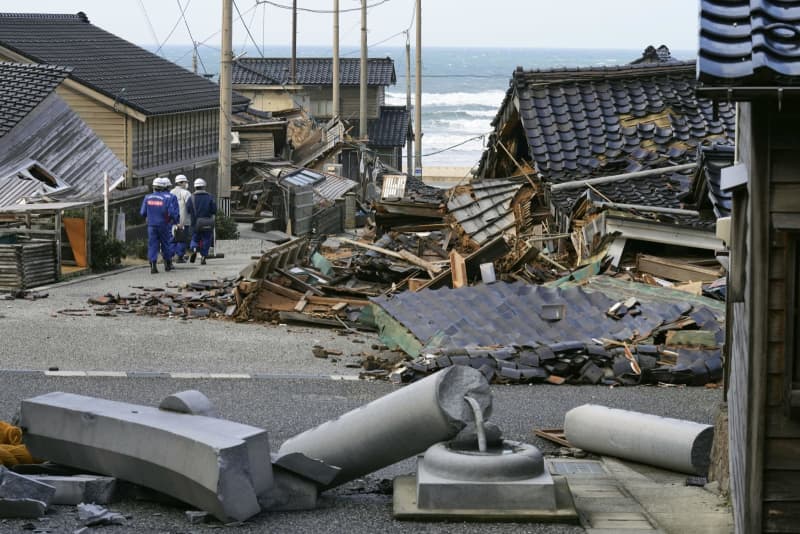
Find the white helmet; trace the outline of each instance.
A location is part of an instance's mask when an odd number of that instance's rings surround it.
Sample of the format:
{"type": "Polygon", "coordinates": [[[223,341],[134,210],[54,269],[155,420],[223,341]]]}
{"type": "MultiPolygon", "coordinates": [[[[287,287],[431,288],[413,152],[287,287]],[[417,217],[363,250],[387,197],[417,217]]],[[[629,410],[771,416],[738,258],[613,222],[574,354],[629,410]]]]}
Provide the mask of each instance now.
{"type": "Polygon", "coordinates": [[[188,183],[188,178],[184,175],[180,174],[175,177],[175,183],[177,184],[184,183],[188,183]]]}
{"type": "Polygon", "coordinates": [[[167,188],[171,187],[173,185],[168,177],[163,177],[161,178],[162,182],[162,185],[167,188]]]}
{"type": "Polygon", "coordinates": [[[197,188],[205,188],[207,184],[205,180],[201,178],[198,178],[194,180],[194,187],[197,188]]]}

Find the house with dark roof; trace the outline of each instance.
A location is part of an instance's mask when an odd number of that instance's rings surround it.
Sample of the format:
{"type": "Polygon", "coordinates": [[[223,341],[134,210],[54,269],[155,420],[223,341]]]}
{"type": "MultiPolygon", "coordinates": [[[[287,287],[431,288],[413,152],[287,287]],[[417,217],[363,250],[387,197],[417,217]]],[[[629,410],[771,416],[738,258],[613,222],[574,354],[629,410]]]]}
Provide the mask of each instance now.
{"type": "Polygon", "coordinates": [[[539,209],[549,209],[560,233],[574,231],[577,215],[605,212],[602,219],[591,225],[578,224],[586,243],[596,243],[607,235],[618,235],[610,250],[616,266],[628,239],[686,246],[712,251],[723,248],[714,231],[715,218],[704,218],[695,210],[686,208],[680,198],[690,190],[699,147],[713,143],[733,143],[734,105],[695,96],[695,62],[674,60],[666,47],[648,48],[640,59],[629,65],[580,68],[562,68],[526,71],[519,66],[512,75],[509,88],[492,125],[494,129],[481,160],[478,175],[484,178],[526,177],[540,183],[539,209]],[[595,207],[586,212],[586,199],[595,207]]]}
{"type": "Polygon", "coordinates": [[[73,271],[88,269],[91,264],[90,214],[91,204],[104,199],[105,176],[115,180],[124,174],[125,166],[113,152],[56,92],[72,71],[69,67],[23,63],[0,62],[0,244],[0,290],[22,289],[56,281],[61,275],[65,263],[69,262],[73,271]],[[83,217],[74,216],[82,211],[83,217]]]}
{"type": "Polygon", "coordinates": [[[711,472],[724,483],[729,478],[736,533],[785,532],[797,531],[800,506],[800,300],[800,138],[798,131],[800,120],[800,0],[701,0],[697,95],[721,105],[738,104],[735,164],[721,170],[720,188],[731,196],[730,254],[731,264],[728,276],[726,330],[730,333],[725,345],[727,428],[722,423],[717,433],[728,437],[716,457],[723,459],[711,472]]]}
{"type": "MultiPolygon", "coordinates": [[[[71,68],[69,75],[55,91],[92,129],[128,168],[129,185],[147,184],[152,177],[181,172],[189,176],[202,176],[215,185],[218,145],[219,88],[216,84],[90,23],[83,12],[75,14],[0,13],[0,60],[65,66],[71,68]]],[[[248,99],[234,94],[234,110],[245,108],[248,99]]]]}
{"type": "MultiPolygon", "coordinates": [[[[302,108],[319,121],[325,121],[332,118],[333,103],[332,99],[333,71],[333,58],[296,58],[295,79],[290,79],[290,58],[241,58],[233,63],[232,80],[234,90],[251,99],[253,108],[265,111],[279,111],[292,108],[302,108]]],[[[367,82],[367,108],[368,118],[378,118],[381,106],[385,104],[385,88],[396,83],[394,61],[390,58],[369,58],[367,66],[368,77],[367,82]]],[[[340,118],[358,121],[360,100],[360,60],[356,58],[340,58],[340,118]]]]}

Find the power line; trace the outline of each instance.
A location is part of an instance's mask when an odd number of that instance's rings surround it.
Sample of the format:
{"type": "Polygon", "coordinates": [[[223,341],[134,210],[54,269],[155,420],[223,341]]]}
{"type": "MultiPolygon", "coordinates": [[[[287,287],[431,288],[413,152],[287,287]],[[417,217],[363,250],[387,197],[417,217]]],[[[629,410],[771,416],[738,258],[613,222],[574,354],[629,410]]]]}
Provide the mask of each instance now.
{"type": "MultiPolygon", "coordinates": [[[[282,4],[268,0],[257,0],[255,4],[268,4],[282,9],[291,10],[295,8],[292,6],[282,4]]],[[[334,10],[326,10],[306,8],[302,8],[298,7],[297,10],[313,13],[322,14],[333,14],[334,10]]],[[[373,4],[366,6],[368,9],[382,5],[390,1],[391,0],[381,0],[373,4]]],[[[339,13],[361,11],[360,7],[356,8],[340,9],[339,13]]]]}
{"type": "Polygon", "coordinates": [[[243,16],[238,7],[237,1],[233,0],[233,4],[235,8],[240,20],[252,42],[261,57],[264,57],[264,53],[252,35],[249,27],[245,22],[243,16]]]}
{"type": "MultiPolygon", "coordinates": [[[[217,50],[221,50],[219,48],[211,45],[207,45],[206,42],[210,40],[220,34],[222,30],[217,31],[210,35],[202,41],[195,43],[195,46],[200,45],[217,50]]],[[[258,2],[251,7],[247,10],[242,13],[243,16],[247,14],[254,9],[258,8],[258,2]]],[[[186,53],[182,56],[175,60],[175,62],[178,62],[185,58],[191,51],[186,53]]],[[[240,16],[234,23],[241,19],[240,16]]]]}
{"type": "MultiPolygon", "coordinates": [[[[206,68],[202,59],[202,55],[197,52],[197,48],[198,44],[194,38],[187,20],[185,14],[185,12],[188,8],[189,3],[187,2],[186,9],[181,9],[181,16],[191,39],[193,44],[193,49],[199,60],[204,73],[207,74],[208,72],[206,68]]],[[[181,8],[180,0],[176,0],[178,4],[179,8],[181,8]]]]}
{"type": "Polygon", "coordinates": [[[474,136],[454,145],[432,152],[421,155],[425,157],[434,155],[451,150],[474,140],[480,139],[484,139],[487,134],[479,134],[481,135],[474,136]]]}
{"type": "Polygon", "coordinates": [[[139,0],[140,6],[145,16],[151,35],[153,39],[156,44],[159,42],[155,30],[151,21],[149,15],[145,6],[143,0],[139,0]]]}
{"type": "MultiPolygon", "coordinates": [[[[178,18],[176,22],[162,43],[158,47],[154,53],[158,54],[171,37],[179,25],[180,24],[184,9],[182,8],[179,0],[178,0],[178,4],[181,14],[178,18]]],[[[188,0],[186,8],[188,9],[189,4],[191,0],[188,0]]]]}

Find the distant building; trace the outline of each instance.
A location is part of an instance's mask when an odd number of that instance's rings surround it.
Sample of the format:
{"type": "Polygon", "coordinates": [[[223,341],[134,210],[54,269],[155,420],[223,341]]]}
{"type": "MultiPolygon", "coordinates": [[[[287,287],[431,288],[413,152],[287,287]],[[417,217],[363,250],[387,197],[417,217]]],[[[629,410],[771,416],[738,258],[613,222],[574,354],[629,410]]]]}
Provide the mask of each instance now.
{"type": "MultiPolygon", "coordinates": [[[[333,104],[332,86],[333,58],[296,58],[296,80],[290,80],[290,58],[243,58],[234,62],[232,77],[234,90],[251,99],[253,108],[264,111],[279,111],[294,108],[302,108],[320,122],[332,118],[333,104]]],[[[367,113],[369,118],[378,118],[380,106],[385,105],[385,87],[396,84],[396,77],[393,60],[389,58],[369,58],[367,67],[368,75],[367,113]]],[[[360,101],[360,60],[356,58],[341,58],[340,63],[340,114],[342,119],[358,122],[360,101]]]]}
{"type": "MultiPolygon", "coordinates": [[[[216,182],[218,149],[219,86],[214,83],[91,24],[83,12],[75,14],[0,13],[0,60],[28,63],[56,64],[71,67],[70,75],[57,89],[58,94],[94,131],[128,168],[129,186],[147,184],[154,176],[181,173],[191,176],[204,176],[213,188],[216,182]]],[[[234,94],[234,111],[246,108],[247,98],[234,94]]]]}

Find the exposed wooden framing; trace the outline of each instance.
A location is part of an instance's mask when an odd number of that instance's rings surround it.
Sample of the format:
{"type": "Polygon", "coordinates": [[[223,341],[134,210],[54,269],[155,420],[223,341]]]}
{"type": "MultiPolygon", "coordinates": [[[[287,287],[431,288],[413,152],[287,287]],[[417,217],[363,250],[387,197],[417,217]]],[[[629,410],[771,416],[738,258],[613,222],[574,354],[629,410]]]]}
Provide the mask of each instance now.
{"type": "Polygon", "coordinates": [[[441,267],[425,260],[405,250],[401,250],[397,252],[373,245],[359,242],[345,238],[337,238],[340,242],[349,244],[377,252],[392,257],[403,260],[420,267],[431,273],[437,273],[441,271],[441,267]]]}
{"type": "Polygon", "coordinates": [[[684,262],[642,254],[638,254],[636,267],[639,271],[648,273],[657,277],[675,281],[685,282],[694,281],[709,282],[718,279],[722,274],[719,269],[710,269],[697,266],[684,262]]]}

